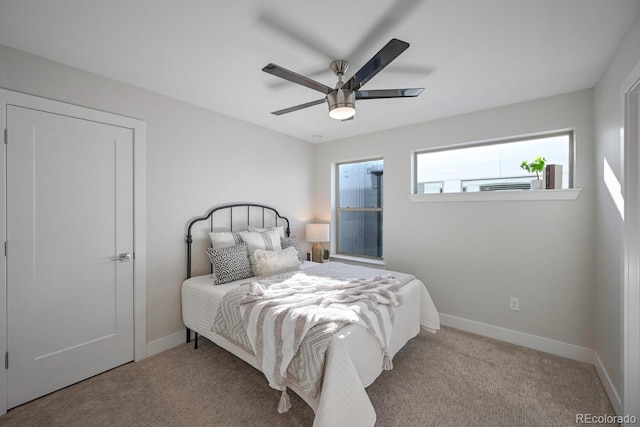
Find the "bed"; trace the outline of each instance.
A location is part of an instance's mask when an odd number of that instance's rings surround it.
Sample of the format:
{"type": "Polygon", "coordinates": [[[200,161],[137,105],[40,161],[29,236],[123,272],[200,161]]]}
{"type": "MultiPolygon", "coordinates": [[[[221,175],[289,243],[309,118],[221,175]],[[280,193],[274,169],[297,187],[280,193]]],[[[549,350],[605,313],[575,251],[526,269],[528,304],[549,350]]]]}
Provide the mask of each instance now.
{"type": "MultiPolygon", "coordinates": [[[[299,395],[315,411],[314,426],[373,426],[377,417],[365,389],[380,375],[386,362],[385,352],[391,362],[394,355],[423,328],[431,332],[439,330],[439,315],[422,281],[402,273],[376,270],[334,262],[319,264],[301,260],[297,269],[267,277],[244,277],[221,284],[213,285],[217,277],[212,266],[214,262],[212,255],[213,235],[232,233],[260,230],[280,230],[281,242],[291,242],[289,220],[270,207],[251,203],[237,203],[214,207],[204,215],[190,220],[187,227],[187,277],[181,288],[183,321],[187,329],[187,342],[195,332],[195,349],[199,334],[265,373],[263,355],[258,358],[250,345],[230,334],[220,332],[221,315],[234,301],[231,294],[244,295],[249,283],[282,283],[282,278],[303,277],[327,277],[327,281],[347,277],[392,278],[405,277],[402,286],[395,287],[402,303],[389,311],[393,320],[387,339],[386,351],[382,352],[380,340],[361,325],[350,323],[339,323],[333,332],[324,334],[325,345],[320,375],[315,384],[310,385],[301,366],[309,365],[308,360],[318,357],[311,352],[312,345],[302,346],[287,369],[285,393],[287,388],[299,395]]],[[[274,410],[276,410],[278,395],[274,389],[274,410]]],[[[272,254],[288,252],[281,247],[272,254]]]]}

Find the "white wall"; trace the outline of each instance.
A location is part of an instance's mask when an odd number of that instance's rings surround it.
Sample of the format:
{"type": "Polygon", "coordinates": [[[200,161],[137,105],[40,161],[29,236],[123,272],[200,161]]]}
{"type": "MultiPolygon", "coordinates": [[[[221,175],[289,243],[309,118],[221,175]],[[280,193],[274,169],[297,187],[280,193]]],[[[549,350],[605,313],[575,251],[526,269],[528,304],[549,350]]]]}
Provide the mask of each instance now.
{"type": "Polygon", "coordinates": [[[213,205],[241,201],[249,201],[271,205],[292,221],[292,231],[304,237],[304,225],[311,217],[309,191],[313,149],[310,144],[198,107],[123,84],[0,45],[0,87],[146,120],[147,139],[147,341],[151,342],[183,330],[180,303],[180,284],[185,277],[186,251],[184,242],[185,228],[189,219],[202,214],[213,205]],[[284,164],[275,159],[285,159],[284,164]]]}
{"type": "Polygon", "coordinates": [[[617,179],[622,183],[622,147],[620,130],[624,125],[621,90],[622,83],[640,61],[640,16],[638,16],[594,90],[595,154],[596,190],[597,209],[596,214],[596,291],[595,295],[596,321],[594,347],[615,387],[621,394],[623,390],[622,345],[622,287],[623,247],[624,240],[622,219],[604,183],[604,159],[608,162],[617,179]]]}
{"type": "Polygon", "coordinates": [[[331,164],[335,162],[381,156],[384,160],[385,175],[384,206],[384,250],[387,269],[411,272],[425,282],[438,309],[442,313],[592,349],[594,298],[593,276],[594,272],[594,202],[592,104],[592,90],[552,97],[317,145],[315,149],[314,199],[317,219],[328,220],[331,216],[331,164]],[[577,155],[575,186],[584,188],[578,199],[571,201],[537,201],[413,203],[408,200],[411,180],[411,150],[569,128],[575,129],[577,155]],[[520,298],[520,312],[508,311],[509,296],[520,298]]]}

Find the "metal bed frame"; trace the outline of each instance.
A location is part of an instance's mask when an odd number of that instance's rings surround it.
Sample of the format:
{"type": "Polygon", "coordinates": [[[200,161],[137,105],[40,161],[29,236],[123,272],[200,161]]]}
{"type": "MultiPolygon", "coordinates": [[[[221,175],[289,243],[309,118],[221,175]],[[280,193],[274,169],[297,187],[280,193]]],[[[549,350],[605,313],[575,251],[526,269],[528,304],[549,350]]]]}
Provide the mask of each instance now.
{"type": "MultiPolygon", "coordinates": [[[[264,228],[266,215],[271,216],[275,225],[286,223],[285,232],[285,236],[290,237],[290,224],[289,219],[279,214],[277,210],[271,207],[264,205],[252,203],[233,203],[235,204],[220,205],[211,209],[203,216],[193,219],[188,223],[186,239],[187,249],[187,270],[186,268],[187,279],[192,278],[192,245],[193,241],[192,228],[196,223],[209,220],[209,231],[214,232],[214,213],[226,210],[229,210],[229,223],[226,231],[233,231],[234,222],[233,221],[234,208],[246,208],[244,227],[240,231],[245,230],[250,226],[257,223],[250,220],[257,218],[255,214],[256,209],[252,210],[251,208],[256,208],[262,215],[257,215],[260,227],[264,228]]],[[[186,343],[191,342],[191,330],[186,327],[186,343]]],[[[198,349],[198,335],[196,331],[194,339],[194,348],[198,349]]]]}

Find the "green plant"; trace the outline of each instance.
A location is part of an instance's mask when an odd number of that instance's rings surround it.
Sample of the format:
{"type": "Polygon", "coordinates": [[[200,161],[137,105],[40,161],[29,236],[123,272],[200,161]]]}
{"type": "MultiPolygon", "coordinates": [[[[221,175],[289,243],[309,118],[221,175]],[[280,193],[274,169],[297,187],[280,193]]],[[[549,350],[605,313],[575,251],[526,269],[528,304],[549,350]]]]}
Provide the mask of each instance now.
{"type": "Polygon", "coordinates": [[[537,156],[534,160],[530,162],[524,161],[521,163],[520,167],[530,173],[535,173],[537,178],[537,179],[541,179],[539,173],[543,173],[546,162],[546,159],[542,156],[537,156]]]}

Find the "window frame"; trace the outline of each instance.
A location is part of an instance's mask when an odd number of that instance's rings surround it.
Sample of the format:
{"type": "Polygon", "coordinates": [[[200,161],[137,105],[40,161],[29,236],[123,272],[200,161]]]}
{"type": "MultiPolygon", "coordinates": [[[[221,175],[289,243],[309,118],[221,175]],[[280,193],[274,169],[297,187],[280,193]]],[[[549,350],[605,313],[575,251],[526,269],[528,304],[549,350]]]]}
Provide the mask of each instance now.
{"type": "MultiPolygon", "coordinates": [[[[568,186],[569,190],[574,189],[575,165],[575,129],[565,129],[540,133],[501,138],[441,146],[431,148],[416,150],[412,151],[412,172],[411,195],[421,195],[417,193],[418,187],[418,156],[421,154],[455,150],[460,149],[495,145],[555,137],[564,136],[569,136],[569,151],[568,156],[569,170],[568,175],[569,179],[568,186]]],[[[431,193],[434,194],[459,194],[457,193],[431,193]]],[[[492,190],[491,194],[502,190],[492,190]]],[[[512,191],[531,191],[529,190],[509,190],[512,191]]]]}
{"type": "Polygon", "coordinates": [[[335,223],[333,228],[335,231],[335,254],[338,257],[377,261],[384,261],[384,183],[381,192],[381,207],[377,208],[340,208],[340,166],[354,164],[371,162],[376,161],[382,161],[383,167],[383,177],[384,175],[384,157],[373,157],[364,159],[336,162],[334,170],[335,172],[335,223]],[[382,217],[380,226],[381,248],[381,257],[345,252],[340,252],[340,217],[341,211],[348,212],[380,212],[382,217]]]}

